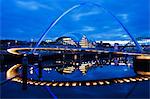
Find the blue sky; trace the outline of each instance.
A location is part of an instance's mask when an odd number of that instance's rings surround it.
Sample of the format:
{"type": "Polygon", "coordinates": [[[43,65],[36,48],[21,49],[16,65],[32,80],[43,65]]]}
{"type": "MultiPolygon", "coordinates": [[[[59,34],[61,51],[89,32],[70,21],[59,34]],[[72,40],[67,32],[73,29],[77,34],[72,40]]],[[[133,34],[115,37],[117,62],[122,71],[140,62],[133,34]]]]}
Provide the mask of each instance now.
{"type": "MultiPolygon", "coordinates": [[[[149,0],[1,0],[1,39],[7,39],[28,40],[32,40],[30,39],[38,40],[39,38],[45,30],[52,22],[54,20],[58,17],[65,11],[74,5],[78,4],[79,3],[91,1],[93,2],[101,5],[113,13],[125,26],[134,36],[135,37],[150,37],[150,31],[149,26],[150,28],[149,21],[150,23],[149,17],[150,11],[149,4],[150,4],[149,0]]],[[[76,9],[71,12],[60,20],[49,32],[44,39],[50,39],[54,40],[59,37],[62,36],[68,36],[72,37],[77,40],[78,40],[83,36],[81,35],[85,35],[91,40],[123,40],[130,39],[128,35],[127,34],[117,22],[106,12],[101,8],[96,7],[91,5],[87,5],[76,9]]]]}

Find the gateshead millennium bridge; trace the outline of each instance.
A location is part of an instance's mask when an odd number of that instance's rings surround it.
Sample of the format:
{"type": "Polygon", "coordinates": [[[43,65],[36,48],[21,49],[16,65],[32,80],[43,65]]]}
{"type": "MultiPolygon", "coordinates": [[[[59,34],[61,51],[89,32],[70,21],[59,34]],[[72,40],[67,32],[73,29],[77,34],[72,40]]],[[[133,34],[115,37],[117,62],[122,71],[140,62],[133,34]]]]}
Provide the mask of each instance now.
{"type": "Polygon", "coordinates": [[[7,50],[9,53],[17,55],[22,59],[22,63],[21,64],[17,64],[10,68],[7,72],[7,76],[8,80],[11,80],[16,82],[23,83],[23,89],[27,89],[27,84],[30,84],[44,86],[88,86],[93,85],[91,86],[102,85],[108,85],[114,83],[126,83],[140,81],[149,80],[150,78],[149,63],[150,59],[150,55],[146,53],[143,53],[141,46],[140,46],[136,40],[132,35],[125,27],[119,19],[109,11],[100,5],[92,3],[82,3],[72,7],[59,16],[56,20],[54,20],[42,35],[34,48],[12,48],[7,50]],[[88,4],[102,8],[119,23],[122,27],[127,33],[133,41],[138,50],[138,51],[134,53],[130,52],[126,52],[114,51],[104,50],[85,48],[73,48],[53,47],[41,48],[39,46],[43,39],[46,35],[55,25],[63,17],[71,11],[84,5],[90,5],[88,4]],[[106,66],[112,66],[110,65],[120,66],[125,65],[130,67],[131,66],[133,67],[136,74],[136,75],[129,77],[116,77],[108,79],[109,78],[97,79],[99,78],[95,79],[88,78],[88,76],[85,80],[84,77],[80,79],[74,79],[72,80],[68,79],[66,80],[61,78],[60,75],[71,74],[76,70],[80,70],[83,75],[87,74],[89,69],[94,68],[106,66]],[[42,77],[47,75],[43,75],[43,70],[45,70],[52,71],[60,73],[53,76],[52,80],[43,80],[45,79],[42,77]],[[37,78],[33,78],[31,79],[29,72],[33,73],[33,67],[35,70],[35,75],[37,75],[37,78]],[[52,62],[53,63],[45,64],[43,62],[43,60],[48,60],[52,62]],[[58,80],[53,80],[56,76],[58,76],[58,80]],[[132,60],[132,62],[131,63],[128,61],[132,60]],[[42,52],[47,52],[45,53],[42,52]]]}

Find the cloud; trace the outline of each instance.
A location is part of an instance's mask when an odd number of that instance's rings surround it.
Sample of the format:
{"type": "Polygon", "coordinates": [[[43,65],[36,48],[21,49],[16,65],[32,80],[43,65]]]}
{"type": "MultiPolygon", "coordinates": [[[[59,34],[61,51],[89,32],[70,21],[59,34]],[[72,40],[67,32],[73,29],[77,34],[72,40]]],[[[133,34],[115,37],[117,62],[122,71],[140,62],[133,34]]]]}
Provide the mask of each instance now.
{"type": "Polygon", "coordinates": [[[128,38],[130,36],[128,35],[122,35],[123,38],[128,38]]]}
{"type": "Polygon", "coordinates": [[[128,18],[128,14],[124,13],[122,14],[118,14],[117,16],[121,17],[121,20],[122,18],[124,22],[128,22],[129,21],[128,18]]]}
{"type": "Polygon", "coordinates": [[[18,0],[20,1],[16,1],[17,5],[22,8],[29,10],[37,10],[41,8],[48,9],[48,10],[52,10],[52,8],[48,6],[35,1],[22,1],[18,0]]]}
{"type": "Polygon", "coordinates": [[[103,26],[103,29],[109,29],[111,27],[109,26],[103,26]]]}
{"type": "Polygon", "coordinates": [[[73,19],[77,21],[81,19],[81,17],[90,16],[91,15],[95,15],[101,13],[98,11],[93,11],[89,12],[85,13],[86,12],[82,13],[76,14],[73,15],[73,19]]]}
{"type": "Polygon", "coordinates": [[[129,39],[129,36],[124,37],[124,35],[122,34],[117,34],[113,33],[115,34],[111,33],[113,34],[109,33],[99,33],[95,34],[91,34],[90,37],[93,38],[94,38],[98,40],[120,40],[129,39]]]}
{"type": "Polygon", "coordinates": [[[114,29],[111,31],[116,32],[120,32],[124,30],[121,28],[116,28],[118,29],[114,29]]]}
{"type": "Polygon", "coordinates": [[[83,27],[82,31],[87,32],[94,31],[95,29],[95,27],[88,26],[84,26],[84,29],[83,27]]]}
{"type": "Polygon", "coordinates": [[[122,28],[114,28],[116,29],[107,30],[109,31],[101,32],[92,34],[91,33],[89,37],[101,40],[113,40],[120,39],[118,40],[124,39],[122,40],[127,39],[131,38],[125,33],[127,32],[124,32],[122,28]]]}
{"type": "Polygon", "coordinates": [[[24,30],[20,28],[16,28],[15,31],[17,33],[24,33],[24,30]]]}

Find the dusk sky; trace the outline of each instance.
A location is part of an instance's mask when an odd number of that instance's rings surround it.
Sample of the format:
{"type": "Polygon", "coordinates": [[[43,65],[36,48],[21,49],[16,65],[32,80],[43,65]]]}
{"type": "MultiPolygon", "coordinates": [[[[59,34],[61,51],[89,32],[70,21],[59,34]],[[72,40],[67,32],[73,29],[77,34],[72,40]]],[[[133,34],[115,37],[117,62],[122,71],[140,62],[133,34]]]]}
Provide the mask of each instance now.
{"type": "MultiPolygon", "coordinates": [[[[128,30],[131,33],[136,37],[150,37],[150,31],[149,26],[150,28],[149,21],[150,23],[149,17],[150,11],[149,4],[150,4],[149,0],[0,0],[1,2],[1,39],[29,40],[34,39],[36,42],[49,25],[65,11],[72,7],[74,5],[84,2],[92,1],[93,2],[101,5],[114,14],[124,25],[128,30]]],[[[44,39],[50,39],[54,40],[59,37],[64,36],[68,36],[72,37],[78,41],[82,36],[82,35],[86,35],[88,39],[93,40],[123,40],[130,39],[126,32],[123,29],[116,20],[105,11],[101,8],[91,5],[85,5],[81,7],[76,9],[75,9],[61,19],[49,32],[44,39]]]]}

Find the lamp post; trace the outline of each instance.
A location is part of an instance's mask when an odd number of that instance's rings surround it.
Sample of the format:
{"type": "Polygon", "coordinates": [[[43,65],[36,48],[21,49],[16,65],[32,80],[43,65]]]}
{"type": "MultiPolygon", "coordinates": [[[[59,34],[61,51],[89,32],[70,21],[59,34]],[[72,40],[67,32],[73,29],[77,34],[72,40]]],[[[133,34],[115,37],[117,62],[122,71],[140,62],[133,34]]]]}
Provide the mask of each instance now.
{"type": "Polygon", "coordinates": [[[38,63],[39,71],[38,71],[39,73],[38,78],[39,76],[39,80],[42,76],[42,58],[41,54],[39,54],[38,59],[38,63]]]}
{"type": "Polygon", "coordinates": [[[22,89],[25,90],[27,89],[27,73],[28,59],[27,54],[23,54],[22,63],[22,78],[23,84],[22,85],[22,89]]]}

